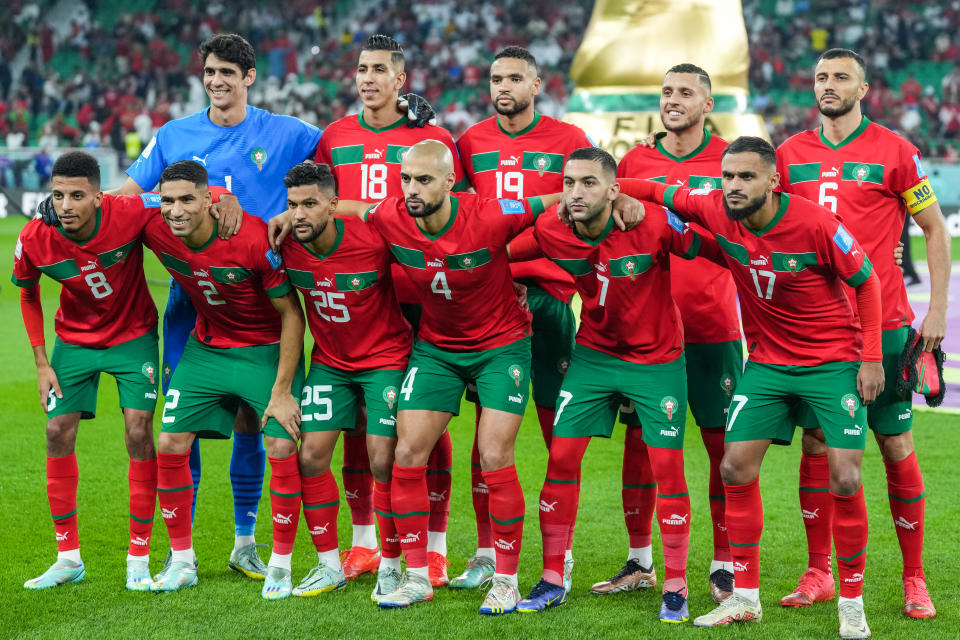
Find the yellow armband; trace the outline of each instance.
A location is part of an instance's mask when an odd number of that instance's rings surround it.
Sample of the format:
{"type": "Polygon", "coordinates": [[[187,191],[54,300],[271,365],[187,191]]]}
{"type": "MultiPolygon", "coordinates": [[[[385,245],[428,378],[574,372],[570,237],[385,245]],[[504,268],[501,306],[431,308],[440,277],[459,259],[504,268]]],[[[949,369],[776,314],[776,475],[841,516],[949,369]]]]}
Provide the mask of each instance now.
{"type": "Polygon", "coordinates": [[[916,215],[931,205],[937,202],[936,196],[926,176],[921,181],[911,188],[901,193],[900,196],[906,204],[907,209],[911,215],[916,215]]]}

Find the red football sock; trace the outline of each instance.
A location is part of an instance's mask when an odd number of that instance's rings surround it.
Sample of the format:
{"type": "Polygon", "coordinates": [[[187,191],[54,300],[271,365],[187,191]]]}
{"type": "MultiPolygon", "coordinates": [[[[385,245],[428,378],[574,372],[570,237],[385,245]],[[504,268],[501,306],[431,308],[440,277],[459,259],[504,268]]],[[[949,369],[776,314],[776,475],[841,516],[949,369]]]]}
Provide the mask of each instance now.
{"type": "Polygon", "coordinates": [[[429,531],[440,532],[446,532],[447,528],[450,506],[450,497],[452,462],[452,443],[449,433],[446,429],[437,442],[428,461],[427,470],[427,480],[430,502],[430,508],[429,531]]]}
{"type": "Polygon", "coordinates": [[[171,454],[159,453],[157,458],[158,470],[158,481],[157,485],[159,502],[170,540],[171,549],[177,551],[190,549],[192,545],[192,534],[191,507],[194,489],[192,476],[189,466],[189,452],[182,454],[171,454]]]}
{"type": "Polygon", "coordinates": [[[373,500],[373,477],[369,467],[369,458],[366,443],[366,433],[354,435],[352,431],[344,431],[342,476],[345,496],[350,510],[352,525],[374,525],[373,500]]]}
{"type": "Polygon", "coordinates": [[[400,467],[395,463],[393,468],[391,492],[391,502],[396,529],[408,568],[423,568],[427,566],[427,531],[429,520],[429,502],[426,478],[426,466],[412,467],[400,467]]]}
{"type": "Polygon", "coordinates": [[[833,537],[836,550],[841,597],[854,598],[862,595],[863,585],[863,574],[865,566],[868,535],[868,521],[862,486],[853,496],[839,496],[832,493],[830,495],[834,502],[833,537]]]}
{"type": "Polygon", "coordinates": [[[282,459],[268,457],[271,467],[270,488],[270,498],[273,521],[273,553],[284,555],[292,553],[297,531],[301,506],[301,479],[297,453],[282,459]]]}
{"type": "Polygon", "coordinates": [[[553,425],[555,418],[555,406],[546,406],[536,405],[536,410],[544,442],[548,451],[551,447],[552,439],[553,425]]]}
{"type": "Polygon", "coordinates": [[[724,427],[700,429],[701,437],[708,455],[710,468],[709,475],[708,496],[711,514],[713,537],[713,560],[723,562],[730,562],[731,558],[724,519],[725,496],[719,468],[724,452],[724,427]]]}
{"type": "Polygon", "coordinates": [[[77,509],[78,466],[75,453],[61,457],[47,457],[46,469],[47,477],[47,494],[54,525],[58,551],[67,551],[79,548],[77,509]]]}
{"type": "Polygon", "coordinates": [[[725,519],[734,568],[735,586],[748,589],[759,588],[759,546],[763,528],[763,508],[758,478],[750,483],[741,485],[724,485],[726,498],[725,519]]]}
{"type": "Polygon", "coordinates": [[[483,478],[489,489],[489,499],[490,517],[496,556],[496,573],[508,575],[517,573],[520,551],[522,542],[523,524],[525,509],[524,498],[515,465],[492,471],[483,471],[483,478]]]}
{"type": "Polygon", "coordinates": [[[374,507],[379,529],[379,538],[382,557],[389,558],[398,558],[401,554],[401,548],[394,521],[391,503],[391,482],[375,482],[374,493],[374,507]]]}
{"type": "Polygon", "coordinates": [[[158,470],[156,457],[148,460],[141,461],[130,459],[128,467],[130,542],[127,553],[132,556],[149,556],[149,544],[152,532],[157,492],[157,482],[158,470]]]}
{"type": "Polygon", "coordinates": [[[647,452],[647,448],[642,439],[642,429],[638,427],[626,427],[622,474],[622,497],[625,521],[629,537],[629,547],[640,548],[650,546],[652,537],[652,520],[656,503],[657,486],[647,452]]]}
{"type": "Polygon", "coordinates": [[[914,451],[909,456],[898,462],[885,461],[890,509],[893,517],[904,565],[903,577],[919,577],[925,579],[923,568],[923,557],[925,494],[922,475],[914,451]]]}
{"type": "Polygon", "coordinates": [[[690,500],[684,474],[683,450],[652,447],[648,447],[648,454],[657,482],[658,489],[656,508],[664,554],[665,582],[674,579],[681,579],[685,583],[690,530],[690,500]]]}
{"type": "Polygon", "coordinates": [[[303,512],[309,535],[317,551],[321,552],[336,549],[338,545],[337,521],[339,510],[339,490],[333,472],[329,470],[325,474],[309,477],[305,476],[301,478],[303,512]]]}
{"type": "Polygon", "coordinates": [[[557,437],[552,440],[546,476],[539,500],[539,514],[543,543],[543,579],[552,584],[562,585],[564,554],[569,547],[570,537],[578,506],[578,499],[580,464],[590,440],[589,438],[577,438],[557,437]]]}
{"type": "Polygon", "coordinates": [[[831,552],[834,502],[829,493],[830,475],[827,454],[812,454],[802,453],[800,469],[799,500],[807,538],[809,566],[831,574],[831,552]]]}
{"type": "Polygon", "coordinates": [[[493,548],[493,542],[491,526],[489,516],[489,490],[483,479],[480,461],[477,436],[475,431],[475,435],[471,457],[471,472],[472,500],[476,519],[477,529],[477,548],[493,548]]]}

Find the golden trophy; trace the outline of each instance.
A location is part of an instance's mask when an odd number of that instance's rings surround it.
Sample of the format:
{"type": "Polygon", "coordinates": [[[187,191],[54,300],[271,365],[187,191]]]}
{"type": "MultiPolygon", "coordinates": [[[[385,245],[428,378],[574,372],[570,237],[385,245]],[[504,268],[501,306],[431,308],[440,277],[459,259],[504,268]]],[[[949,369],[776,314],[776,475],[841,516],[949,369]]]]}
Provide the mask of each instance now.
{"type": "Polygon", "coordinates": [[[747,37],[740,0],[597,0],[588,26],[571,68],[571,76],[577,87],[568,103],[564,120],[580,126],[599,146],[611,152],[618,160],[650,131],[664,130],[658,111],[662,80],[668,69],[677,64],[690,63],[700,66],[710,75],[715,106],[706,119],[707,129],[729,141],[741,135],[768,136],[761,116],[748,112],[747,74],[749,62],[747,37]]]}

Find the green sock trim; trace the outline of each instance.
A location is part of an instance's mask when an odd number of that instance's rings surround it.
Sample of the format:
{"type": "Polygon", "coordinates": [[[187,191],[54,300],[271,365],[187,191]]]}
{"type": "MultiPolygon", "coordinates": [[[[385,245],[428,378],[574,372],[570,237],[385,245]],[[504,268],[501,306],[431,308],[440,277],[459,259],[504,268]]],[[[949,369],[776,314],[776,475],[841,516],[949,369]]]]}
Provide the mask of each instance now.
{"type": "Polygon", "coordinates": [[[393,515],[394,518],[399,518],[401,519],[413,516],[429,516],[429,511],[413,511],[404,513],[394,512],[393,515]]]}
{"type": "Polygon", "coordinates": [[[829,492],[829,488],[820,488],[806,487],[800,484],[799,489],[800,492],[809,493],[825,493],[829,492]]]}
{"type": "Polygon", "coordinates": [[[516,523],[524,520],[524,516],[522,515],[518,517],[510,519],[502,520],[498,519],[491,514],[490,519],[499,524],[503,525],[507,525],[516,523]]]}
{"type": "Polygon", "coordinates": [[[683,493],[673,494],[657,494],[657,498],[670,498],[689,497],[688,491],[683,493]]]}
{"type": "Polygon", "coordinates": [[[479,463],[475,463],[471,462],[471,467],[476,468],[480,468],[481,466],[479,463]]]}
{"type": "Polygon", "coordinates": [[[182,491],[194,488],[192,483],[188,485],[179,487],[171,488],[162,488],[158,487],[158,492],[163,493],[170,493],[182,491]]]}
{"type": "Polygon", "coordinates": [[[576,484],[577,480],[564,480],[554,479],[549,477],[545,477],[545,482],[553,484],[558,484],[567,485],[576,484]]]}
{"type": "Polygon", "coordinates": [[[371,472],[370,468],[354,468],[342,467],[341,469],[342,473],[355,474],[363,474],[371,472]]]}
{"type": "Polygon", "coordinates": [[[302,495],[302,492],[286,493],[274,491],[273,489],[269,489],[271,494],[279,497],[297,497],[302,495]]]}
{"type": "Polygon", "coordinates": [[[635,484],[623,483],[622,486],[623,489],[654,489],[657,487],[657,483],[641,484],[635,484]]]}
{"type": "Polygon", "coordinates": [[[394,514],[393,513],[389,511],[385,512],[377,509],[374,509],[375,513],[383,517],[389,518],[393,518],[394,514]]]}
{"type": "Polygon", "coordinates": [[[757,547],[761,544],[759,542],[753,543],[736,543],[732,541],[729,541],[729,545],[735,547],[757,547]]]}
{"type": "Polygon", "coordinates": [[[435,475],[448,474],[448,475],[452,473],[452,467],[447,469],[435,470],[429,470],[425,473],[428,475],[435,475]]]}
{"type": "Polygon", "coordinates": [[[715,495],[709,494],[708,496],[709,500],[714,501],[726,502],[725,501],[725,496],[721,495],[715,495]]]}
{"type": "Polygon", "coordinates": [[[130,519],[143,524],[148,524],[152,523],[154,518],[152,516],[148,519],[143,519],[136,516],[131,513],[129,515],[130,519]]]}
{"type": "Polygon", "coordinates": [[[55,520],[60,520],[68,518],[76,514],[77,513],[77,509],[75,509],[67,514],[61,515],[52,514],[52,519],[55,520]]]}
{"type": "Polygon", "coordinates": [[[837,554],[838,560],[842,560],[845,562],[850,562],[859,556],[865,553],[867,549],[865,548],[853,555],[848,557],[844,557],[837,554]]]}
{"type": "Polygon", "coordinates": [[[312,504],[303,503],[303,508],[306,510],[311,510],[331,507],[338,506],[340,503],[339,499],[331,502],[324,503],[312,504]]]}
{"type": "Polygon", "coordinates": [[[895,495],[891,493],[887,493],[889,498],[897,501],[903,503],[913,503],[917,502],[925,497],[925,491],[918,496],[913,498],[903,498],[895,495]]]}

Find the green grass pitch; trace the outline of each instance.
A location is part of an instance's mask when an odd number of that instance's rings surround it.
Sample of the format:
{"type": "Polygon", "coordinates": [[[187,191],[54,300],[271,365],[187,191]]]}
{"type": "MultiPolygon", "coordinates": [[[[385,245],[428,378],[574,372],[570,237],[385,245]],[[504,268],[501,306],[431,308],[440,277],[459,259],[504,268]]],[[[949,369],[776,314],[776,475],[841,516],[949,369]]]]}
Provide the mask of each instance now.
{"type": "MultiPolygon", "coordinates": [[[[368,599],[375,580],[370,574],[350,583],[344,590],[315,598],[268,602],[260,600],[260,585],[226,568],[233,532],[228,466],[229,442],[203,442],[203,476],[196,522],[195,543],[200,563],[200,586],[172,595],[129,593],[123,589],[127,531],[127,465],[115,386],[110,378],[102,381],[98,419],[82,423],[78,440],[80,530],[87,576],[83,583],[30,593],[21,584],[44,571],[55,558],[55,542],[45,495],[44,426],[30,350],[20,318],[17,289],[5,281],[0,292],[0,385],[4,410],[0,433],[0,638],[174,637],[503,638],[691,637],[732,638],[834,638],[837,634],[836,605],[826,602],[805,610],[781,610],[777,598],[791,590],[805,565],[805,547],[797,497],[799,446],[771,448],[761,474],[766,526],[761,553],[761,597],[766,613],[760,625],[711,630],[661,624],[657,619],[659,593],[643,592],[596,598],[588,586],[613,574],[624,563],[627,543],[620,503],[621,426],[611,440],[594,440],[584,462],[580,515],[575,542],[574,587],[566,606],[537,615],[484,618],[477,613],[483,594],[439,589],[433,602],[398,611],[381,611],[368,599]]],[[[929,586],[939,613],[935,620],[915,621],[903,617],[899,551],[888,509],[883,468],[875,445],[869,442],[864,464],[864,479],[871,530],[865,589],[867,617],[876,638],[955,638],[960,636],[960,565],[957,530],[960,514],[953,469],[960,446],[960,416],[918,411],[915,432],[927,493],[926,566],[929,586]]],[[[688,419],[686,469],[693,510],[689,570],[691,615],[700,615],[713,607],[705,582],[712,549],[706,491],[706,456],[695,427],[688,419]]],[[[522,592],[538,580],[541,566],[537,498],[545,472],[546,456],[532,406],[524,421],[517,444],[518,467],[526,495],[527,515],[520,574],[522,592]]],[[[468,405],[450,425],[454,443],[453,501],[448,540],[452,576],[461,571],[476,542],[468,479],[473,413],[468,405]]],[[[0,219],[0,253],[4,270],[9,274],[15,240],[24,219],[0,219]]],[[[313,548],[302,525],[294,553],[294,580],[301,578],[316,561],[313,548]]],[[[158,569],[167,549],[167,534],[159,516],[155,520],[151,568],[158,569]]],[[[42,282],[50,345],[57,287],[47,278],[42,282]]],[[[265,490],[257,532],[258,542],[270,543],[270,508],[265,490]]],[[[342,500],[339,524],[341,544],[349,543],[349,513],[342,500]]],[[[161,267],[148,256],[148,276],[158,283],[167,280],[161,267]]],[[[151,287],[160,308],[165,304],[166,286],[151,287]]],[[[662,557],[655,553],[658,569],[662,570],[662,557]]]]}

